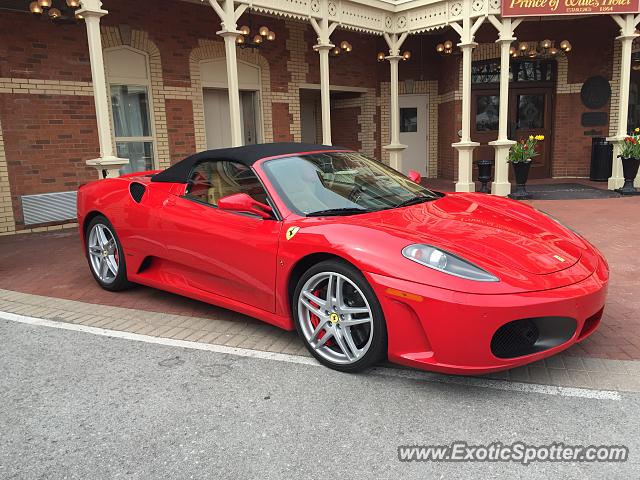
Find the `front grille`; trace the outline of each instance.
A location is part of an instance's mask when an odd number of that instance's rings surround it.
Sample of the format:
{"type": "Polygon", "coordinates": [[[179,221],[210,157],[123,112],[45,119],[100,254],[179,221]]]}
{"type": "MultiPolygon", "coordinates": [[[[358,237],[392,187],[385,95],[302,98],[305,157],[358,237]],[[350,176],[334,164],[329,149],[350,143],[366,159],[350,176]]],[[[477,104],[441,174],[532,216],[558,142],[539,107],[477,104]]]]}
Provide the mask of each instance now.
{"type": "Polygon", "coordinates": [[[577,326],[576,320],[568,317],[537,317],[517,320],[502,325],[494,334],[491,341],[491,351],[497,358],[514,358],[540,352],[555,347],[564,343],[574,336],[577,326]]]}
{"type": "Polygon", "coordinates": [[[539,337],[539,331],[534,322],[530,319],[525,319],[511,322],[504,325],[497,330],[492,339],[491,348],[494,355],[500,358],[511,358],[526,355],[534,352],[533,348],[539,337]]]}

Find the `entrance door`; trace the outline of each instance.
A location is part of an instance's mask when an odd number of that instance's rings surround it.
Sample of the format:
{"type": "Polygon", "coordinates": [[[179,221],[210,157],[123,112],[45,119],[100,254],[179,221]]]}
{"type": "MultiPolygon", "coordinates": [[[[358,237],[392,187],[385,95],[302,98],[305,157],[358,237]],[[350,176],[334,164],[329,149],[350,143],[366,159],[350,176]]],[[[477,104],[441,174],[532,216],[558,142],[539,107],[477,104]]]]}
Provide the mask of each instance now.
{"type": "MultiPolygon", "coordinates": [[[[222,148],[231,146],[231,126],[228,93],[227,89],[208,88],[203,90],[205,125],[207,148],[211,149],[222,148]]],[[[243,145],[258,143],[257,114],[256,103],[257,105],[256,91],[240,91],[240,99],[241,121],[243,129],[243,145]]]]}
{"type": "Polygon", "coordinates": [[[514,134],[510,137],[517,141],[527,138],[531,135],[544,135],[545,140],[538,142],[537,150],[539,155],[533,159],[530,172],[530,178],[546,178],[550,177],[551,157],[551,124],[551,92],[544,88],[516,89],[510,96],[510,125],[514,134]]]}
{"type": "Polygon", "coordinates": [[[417,170],[421,175],[426,176],[428,159],[427,152],[427,143],[428,121],[427,113],[428,95],[399,95],[400,119],[400,143],[408,146],[403,153],[402,173],[406,174],[410,170],[417,170]]]}
{"type": "MultiPolygon", "coordinates": [[[[534,157],[529,178],[546,178],[550,176],[551,164],[551,139],[552,97],[553,89],[548,87],[522,87],[510,85],[508,135],[510,139],[518,141],[525,139],[532,135],[544,135],[545,140],[538,143],[538,156],[534,157]]],[[[474,152],[474,160],[494,159],[494,149],[486,144],[496,139],[498,134],[499,90],[495,89],[474,90],[472,105],[472,140],[482,143],[474,152]]]]}

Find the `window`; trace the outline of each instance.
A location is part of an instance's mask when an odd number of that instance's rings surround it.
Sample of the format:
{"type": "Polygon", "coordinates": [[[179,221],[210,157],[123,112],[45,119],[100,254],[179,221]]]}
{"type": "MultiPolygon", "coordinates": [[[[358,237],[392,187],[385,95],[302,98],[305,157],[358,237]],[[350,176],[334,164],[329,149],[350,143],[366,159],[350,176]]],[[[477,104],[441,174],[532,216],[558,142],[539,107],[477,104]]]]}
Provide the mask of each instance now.
{"type": "Polygon", "coordinates": [[[545,100],[544,94],[530,94],[526,95],[517,95],[517,128],[522,129],[539,129],[544,128],[545,100]]]}
{"type": "Polygon", "coordinates": [[[400,133],[412,133],[417,132],[417,108],[400,108],[400,133]]]}
{"type": "Polygon", "coordinates": [[[120,170],[121,174],[143,171],[153,169],[155,164],[154,132],[152,120],[153,107],[149,93],[150,89],[148,62],[146,54],[126,47],[105,50],[105,61],[110,92],[112,118],[114,130],[115,144],[118,157],[129,159],[129,163],[120,170]]]}
{"type": "Polygon", "coordinates": [[[498,130],[499,118],[499,96],[493,95],[478,95],[476,98],[476,132],[485,132],[498,130]]]}
{"type": "MultiPolygon", "coordinates": [[[[510,67],[509,78],[510,82],[524,83],[527,82],[551,82],[555,80],[554,75],[554,61],[541,59],[527,60],[515,59],[510,62],[510,67]]],[[[497,84],[500,80],[500,60],[483,60],[473,62],[472,67],[472,85],[481,86],[489,84],[497,84]]]]}
{"type": "Polygon", "coordinates": [[[250,168],[238,163],[227,161],[205,161],[195,166],[191,174],[185,195],[187,198],[211,205],[216,206],[220,198],[239,193],[245,193],[260,203],[268,204],[266,193],[259,180],[250,168]]]}
{"type": "Polygon", "coordinates": [[[111,85],[111,100],[117,152],[118,157],[129,159],[129,165],[122,168],[121,173],[128,173],[153,169],[153,138],[151,132],[148,98],[146,86],[117,85],[111,85]]]}

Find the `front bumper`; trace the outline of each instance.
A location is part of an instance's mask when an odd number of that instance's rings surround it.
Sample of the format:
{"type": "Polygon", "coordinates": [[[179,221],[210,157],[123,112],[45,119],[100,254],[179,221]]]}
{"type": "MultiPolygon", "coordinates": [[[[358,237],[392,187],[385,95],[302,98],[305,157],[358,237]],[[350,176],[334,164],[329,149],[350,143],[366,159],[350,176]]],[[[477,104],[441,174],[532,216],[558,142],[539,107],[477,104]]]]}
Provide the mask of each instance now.
{"type": "Polygon", "coordinates": [[[386,318],[388,338],[388,357],[390,361],[408,366],[445,373],[466,374],[479,374],[517,367],[553,355],[586,338],[598,327],[606,296],[608,277],[608,270],[603,261],[599,261],[596,271],[589,277],[575,284],[555,289],[514,294],[488,295],[462,293],[372,273],[366,274],[380,301],[386,318]],[[577,327],[569,339],[556,346],[535,353],[509,358],[499,358],[494,355],[491,348],[492,338],[498,329],[509,322],[538,317],[567,317],[575,320],[577,327]]]}

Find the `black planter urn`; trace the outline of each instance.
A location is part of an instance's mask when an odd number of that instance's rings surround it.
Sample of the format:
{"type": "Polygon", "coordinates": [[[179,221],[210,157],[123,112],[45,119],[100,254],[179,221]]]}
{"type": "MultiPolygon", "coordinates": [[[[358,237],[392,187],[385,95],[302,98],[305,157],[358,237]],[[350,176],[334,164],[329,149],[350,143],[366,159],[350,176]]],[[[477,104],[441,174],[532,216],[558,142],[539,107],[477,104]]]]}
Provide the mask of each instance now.
{"type": "Polygon", "coordinates": [[[640,165],[640,159],[634,158],[627,158],[621,157],[623,168],[624,184],[622,188],[615,190],[619,193],[623,195],[636,195],[640,194],[634,186],[634,181],[638,173],[640,165]]]}
{"type": "Polygon", "coordinates": [[[492,169],[494,162],[493,160],[480,160],[476,162],[478,169],[478,179],[481,183],[480,193],[489,193],[490,191],[488,185],[492,178],[492,169]]]}
{"type": "Polygon", "coordinates": [[[519,200],[529,199],[533,196],[526,191],[526,184],[532,162],[530,160],[523,162],[512,162],[512,166],[515,174],[516,184],[516,190],[508,197],[519,200]]]}

